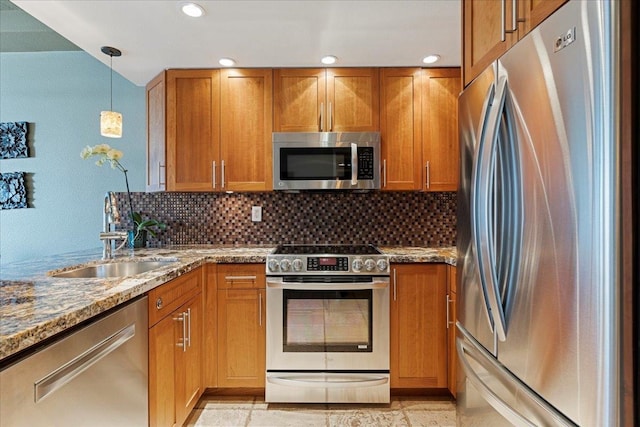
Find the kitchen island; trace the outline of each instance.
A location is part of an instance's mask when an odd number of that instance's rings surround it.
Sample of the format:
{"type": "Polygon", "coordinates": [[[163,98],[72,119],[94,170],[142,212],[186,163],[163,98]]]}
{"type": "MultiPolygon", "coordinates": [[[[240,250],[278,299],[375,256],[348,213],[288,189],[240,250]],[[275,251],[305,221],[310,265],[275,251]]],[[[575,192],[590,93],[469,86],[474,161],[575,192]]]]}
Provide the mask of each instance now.
{"type": "MultiPolygon", "coordinates": [[[[136,261],[172,261],[162,267],[129,277],[105,278],[53,278],[50,273],[57,273],[88,265],[102,264],[99,249],[77,252],[3,266],[0,273],[0,361],[5,362],[11,357],[35,346],[64,331],[149,291],[204,264],[211,263],[264,263],[267,254],[273,250],[274,246],[239,246],[193,245],[125,251],[109,262],[136,261]]],[[[379,247],[383,252],[389,255],[391,263],[445,263],[455,266],[456,252],[454,247],[435,248],[413,247],[379,247]]]]}

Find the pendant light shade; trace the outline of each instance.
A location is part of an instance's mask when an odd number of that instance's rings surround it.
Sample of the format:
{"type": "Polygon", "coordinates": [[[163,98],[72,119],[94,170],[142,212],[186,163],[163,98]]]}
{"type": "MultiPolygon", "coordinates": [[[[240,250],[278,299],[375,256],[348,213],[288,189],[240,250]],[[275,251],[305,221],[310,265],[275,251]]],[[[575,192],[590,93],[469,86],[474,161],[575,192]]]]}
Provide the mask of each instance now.
{"type": "Polygon", "coordinates": [[[120,138],[122,135],[122,114],[118,112],[112,111],[102,111],[100,115],[100,132],[102,136],[114,138],[120,138]]]}
{"type": "Polygon", "coordinates": [[[103,46],[101,50],[104,54],[109,55],[111,59],[110,70],[110,111],[102,111],[100,115],[100,132],[102,136],[113,138],[118,138],[122,137],[122,114],[114,111],[112,106],[113,102],[113,75],[112,58],[121,56],[121,51],[115,48],[107,46],[103,46]]]}

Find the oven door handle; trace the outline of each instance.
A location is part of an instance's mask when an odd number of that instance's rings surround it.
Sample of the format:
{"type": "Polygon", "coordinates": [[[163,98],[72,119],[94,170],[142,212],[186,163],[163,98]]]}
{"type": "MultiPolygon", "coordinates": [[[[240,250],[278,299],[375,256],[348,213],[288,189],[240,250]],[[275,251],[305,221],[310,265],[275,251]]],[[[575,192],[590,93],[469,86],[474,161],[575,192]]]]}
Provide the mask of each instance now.
{"type": "Polygon", "coordinates": [[[372,282],[361,282],[339,283],[313,282],[286,282],[281,278],[270,278],[267,279],[266,284],[268,288],[278,289],[299,290],[356,290],[379,289],[383,289],[389,287],[390,282],[388,277],[378,278],[374,278],[372,282]]]}
{"type": "Polygon", "coordinates": [[[308,375],[292,376],[280,377],[268,376],[267,381],[273,384],[285,386],[291,386],[313,388],[348,388],[371,387],[382,385],[389,382],[389,378],[376,376],[365,378],[343,377],[337,376],[333,377],[328,374],[318,376],[318,379],[308,375]],[[329,380],[326,378],[334,378],[329,380]]]}

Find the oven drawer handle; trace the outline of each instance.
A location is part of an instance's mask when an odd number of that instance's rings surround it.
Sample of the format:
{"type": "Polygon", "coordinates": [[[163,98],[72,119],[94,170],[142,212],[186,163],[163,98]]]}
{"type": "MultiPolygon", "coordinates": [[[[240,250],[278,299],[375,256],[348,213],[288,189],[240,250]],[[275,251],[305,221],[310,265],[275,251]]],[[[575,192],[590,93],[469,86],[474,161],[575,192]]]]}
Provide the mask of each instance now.
{"type": "Polygon", "coordinates": [[[306,283],[285,282],[281,279],[275,279],[269,278],[267,281],[267,287],[277,289],[300,290],[355,290],[378,289],[383,289],[389,287],[389,279],[375,279],[371,282],[337,283],[316,283],[312,282],[306,283]]]}
{"type": "Polygon", "coordinates": [[[336,378],[336,380],[328,381],[321,377],[317,380],[311,378],[307,376],[301,376],[299,377],[291,376],[285,377],[268,377],[267,381],[273,384],[285,386],[292,386],[312,388],[316,388],[320,387],[325,388],[347,388],[370,387],[382,385],[388,383],[390,380],[386,377],[374,377],[362,379],[353,379],[343,378],[345,379],[336,378]]]}

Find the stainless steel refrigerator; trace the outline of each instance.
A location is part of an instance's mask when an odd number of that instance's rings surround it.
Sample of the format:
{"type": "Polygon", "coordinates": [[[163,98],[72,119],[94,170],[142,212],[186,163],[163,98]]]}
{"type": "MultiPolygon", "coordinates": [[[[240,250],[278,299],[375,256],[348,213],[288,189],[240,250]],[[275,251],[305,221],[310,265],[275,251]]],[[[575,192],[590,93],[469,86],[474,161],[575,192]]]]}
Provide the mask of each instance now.
{"type": "Polygon", "coordinates": [[[617,1],[570,0],[481,74],[460,95],[461,184],[458,200],[458,317],[456,342],[459,360],[458,399],[458,426],[614,426],[619,424],[619,294],[618,168],[617,1]]]}

